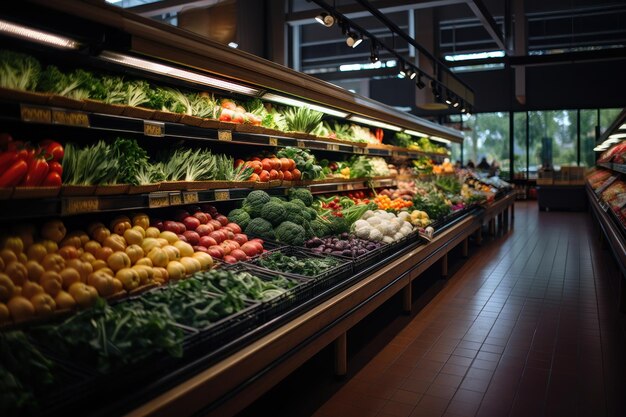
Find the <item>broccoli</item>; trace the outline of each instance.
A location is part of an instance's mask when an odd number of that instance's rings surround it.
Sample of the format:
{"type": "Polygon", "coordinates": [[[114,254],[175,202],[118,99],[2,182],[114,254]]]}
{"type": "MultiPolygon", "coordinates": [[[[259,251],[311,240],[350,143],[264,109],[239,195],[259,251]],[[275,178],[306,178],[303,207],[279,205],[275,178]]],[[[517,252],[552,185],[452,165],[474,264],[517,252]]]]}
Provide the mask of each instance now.
{"type": "Polygon", "coordinates": [[[309,220],[313,221],[314,220],[318,217],[318,214],[316,210],[312,208],[308,208],[304,211],[307,213],[308,213],[309,220]]]}
{"type": "Polygon", "coordinates": [[[349,226],[345,218],[341,217],[331,216],[330,222],[328,226],[332,234],[340,234],[345,232],[349,232],[349,226]]]}
{"type": "Polygon", "coordinates": [[[41,73],[41,67],[38,60],[28,55],[6,50],[0,50],[0,87],[12,89],[25,90],[35,90],[41,73]]]}
{"type": "Polygon", "coordinates": [[[306,206],[302,200],[297,199],[294,199],[290,200],[290,203],[297,205],[302,209],[305,209],[306,207],[306,206]]]}
{"type": "Polygon", "coordinates": [[[227,216],[230,222],[234,222],[240,226],[242,230],[246,229],[250,221],[250,216],[247,212],[242,209],[235,209],[231,210],[227,216]]]}
{"type": "Polygon", "coordinates": [[[303,223],[308,220],[301,214],[303,213],[297,213],[289,212],[284,216],[283,221],[289,221],[298,224],[303,224],[303,223]]]}
{"type": "Polygon", "coordinates": [[[265,191],[259,190],[255,190],[248,194],[243,203],[243,209],[250,214],[252,218],[261,216],[261,211],[264,205],[270,202],[270,197],[265,191]]]}
{"type": "Polygon", "coordinates": [[[271,223],[266,220],[262,218],[258,217],[251,220],[250,221],[245,229],[245,234],[250,235],[257,236],[264,239],[275,239],[275,235],[274,230],[271,223]]]}
{"type": "Polygon", "coordinates": [[[283,221],[276,229],[276,237],[278,241],[294,246],[302,246],[306,238],[306,234],[305,229],[301,226],[292,222],[288,221],[283,221]]]}
{"type": "Polygon", "coordinates": [[[270,198],[270,202],[274,202],[278,203],[282,205],[285,201],[283,198],[273,196],[271,197],[270,198]]]}
{"type": "Polygon", "coordinates": [[[303,209],[299,204],[289,201],[291,202],[287,202],[283,203],[283,207],[284,207],[287,213],[292,213],[301,215],[303,209]]]}
{"type": "Polygon", "coordinates": [[[326,224],[318,220],[313,220],[310,224],[311,231],[314,236],[321,237],[329,235],[330,233],[329,229],[326,224]]]}
{"type": "Polygon", "coordinates": [[[261,217],[266,220],[267,220],[275,226],[279,225],[285,219],[286,215],[286,211],[282,203],[270,202],[262,206],[261,213],[261,217]]]}
{"type": "Polygon", "coordinates": [[[306,188],[293,188],[289,190],[289,200],[300,200],[306,205],[304,206],[310,207],[313,202],[313,197],[310,191],[306,188]]]}

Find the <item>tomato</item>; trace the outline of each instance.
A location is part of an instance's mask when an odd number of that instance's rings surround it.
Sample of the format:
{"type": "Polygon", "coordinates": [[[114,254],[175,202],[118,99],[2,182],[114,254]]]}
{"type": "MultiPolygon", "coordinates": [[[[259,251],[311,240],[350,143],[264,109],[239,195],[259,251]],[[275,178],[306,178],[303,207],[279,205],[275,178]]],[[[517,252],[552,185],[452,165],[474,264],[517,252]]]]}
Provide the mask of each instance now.
{"type": "Polygon", "coordinates": [[[49,167],[48,163],[45,159],[40,157],[37,157],[29,164],[27,173],[21,185],[28,186],[32,187],[41,185],[46,177],[49,171],[49,167]]]}
{"type": "Polygon", "coordinates": [[[64,149],[62,145],[58,142],[50,140],[44,140],[40,141],[38,145],[43,149],[45,149],[46,156],[50,156],[53,161],[59,162],[63,159],[64,155],[64,149]]]}
{"type": "Polygon", "coordinates": [[[49,167],[49,172],[57,172],[61,177],[63,172],[63,168],[62,166],[59,162],[55,161],[52,161],[48,163],[49,167]]]}
{"type": "Polygon", "coordinates": [[[287,171],[291,169],[291,161],[287,158],[280,158],[281,166],[281,170],[283,171],[287,171]]]}
{"type": "Polygon", "coordinates": [[[279,176],[278,173],[278,171],[274,169],[273,168],[270,172],[269,170],[269,179],[272,180],[277,180],[279,176]]]}
{"type": "Polygon", "coordinates": [[[264,182],[266,182],[270,180],[270,174],[267,170],[263,170],[260,174],[259,177],[259,181],[264,182]]]}
{"type": "Polygon", "coordinates": [[[295,181],[300,180],[301,176],[301,172],[297,169],[293,169],[291,172],[293,180],[295,181]]]}
{"type": "Polygon", "coordinates": [[[9,187],[16,186],[26,175],[28,171],[28,165],[26,161],[22,160],[19,160],[9,167],[5,172],[1,173],[0,180],[0,187],[9,187]]]}
{"type": "Polygon", "coordinates": [[[272,169],[279,171],[281,170],[282,166],[281,160],[275,157],[270,159],[272,167],[272,169]]]}
{"type": "Polygon", "coordinates": [[[233,116],[232,117],[232,121],[235,123],[244,123],[244,114],[240,112],[235,112],[233,116]]]}
{"type": "Polygon", "coordinates": [[[234,167],[236,168],[245,163],[244,162],[242,159],[236,159],[234,162],[234,167]]]}
{"type": "Polygon", "coordinates": [[[223,109],[234,110],[232,111],[236,110],[237,106],[236,105],[233,101],[226,99],[222,99],[221,102],[221,106],[223,109]]]}
{"type": "Polygon", "coordinates": [[[56,187],[61,186],[62,182],[62,179],[58,172],[49,172],[47,176],[46,176],[41,184],[43,186],[47,186],[56,187]]]}
{"type": "Polygon", "coordinates": [[[234,114],[233,111],[225,108],[223,108],[220,112],[219,121],[223,121],[228,122],[232,121],[232,118],[234,114]]]}
{"type": "Polygon", "coordinates": [[[283,171],[283,179],[286,181],[291,181],[293,178],[292,173],[289,171],[283,171]]]}
{"type": "Polygon", "coordinates": [[[270,171],[273,169],[273,165],[271,160],[269,158],[265,158],[261,160],[261,162],[263,170],[270,171]]]}

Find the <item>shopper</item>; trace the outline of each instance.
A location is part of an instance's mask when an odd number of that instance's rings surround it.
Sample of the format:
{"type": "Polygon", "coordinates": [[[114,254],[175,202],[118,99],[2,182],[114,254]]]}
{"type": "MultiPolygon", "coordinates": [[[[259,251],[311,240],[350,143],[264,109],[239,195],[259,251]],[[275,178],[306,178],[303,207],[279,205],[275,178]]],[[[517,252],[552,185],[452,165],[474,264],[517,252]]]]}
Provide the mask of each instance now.
{"type": "Polygon", "coordinates": [[[469,160],[467,164],[467,168],[470,169],[474,169],[475,167],[475,166],[472,160],[469,160]]]}
{"type": "Polygon", "coordinates": [[[489,176],[495,176],[499,175],[500,171],[500,167],[498,162],[494,159],[490,167],[489,172],[489,176]]]}
{"type": "Polygon", "coordinates": [[[489,163],[487,162],[486,157],[483,157],[477,167],[480,170],[484,171],[488,171],[490,168],[491,167],[489,163]]]}

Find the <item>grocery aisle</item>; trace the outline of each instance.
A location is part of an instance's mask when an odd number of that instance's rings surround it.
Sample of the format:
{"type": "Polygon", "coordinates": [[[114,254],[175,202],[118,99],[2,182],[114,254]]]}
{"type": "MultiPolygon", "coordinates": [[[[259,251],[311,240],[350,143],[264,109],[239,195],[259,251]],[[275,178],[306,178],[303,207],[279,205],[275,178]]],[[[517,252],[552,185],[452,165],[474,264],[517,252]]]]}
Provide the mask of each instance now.
{"type": "Polygon", "coordinates": [[[352,351],[348,376],[343,380],[332,379],[329,370],[330,351],[321,353],[241,415],[253,415],[279,402],[281,408],[273,410],[274,415],[328,417],[453,416],[626,416],[624,317],[616,309],[618,273],[606,249],[601,248],[588,213],[538,212],[536,202],[516,203],[514,231],[483,243],[446,282],[436,281],[415,304],[417,311],[424,298],[432,298],[422,309],[409,317],[398,315],[398,302],[386,307],[391,314],[381,314],[366,325],[375,333],[368,336],[368,329],[357,329],[349,340],[370,338],[352,351]]]}

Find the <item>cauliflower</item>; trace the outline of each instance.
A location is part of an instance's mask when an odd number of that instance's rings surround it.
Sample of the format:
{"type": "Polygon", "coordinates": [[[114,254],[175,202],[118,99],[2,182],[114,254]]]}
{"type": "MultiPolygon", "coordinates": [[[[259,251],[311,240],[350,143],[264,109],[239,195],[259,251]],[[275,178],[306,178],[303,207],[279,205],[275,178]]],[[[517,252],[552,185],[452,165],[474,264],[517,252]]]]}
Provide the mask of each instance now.
{"type": "Polygon", "coordinates": [[[365,227],[369,229],[370,225],[367,221],[363,220],[357,220],[354,224],[354,229],[357,230],[358,230],[365,227]]]}
{"type": "Polygon", "coordinates": [[[392,234],[389,225],[386,223],[381,223],[373,227],[381,232],[382,235],[388,235],[392,234]]]}
{"type": "Polygon", "coordinates": [[[385,213],[384,217],[389,220],[394,219],[396,219],[396,215],[394,213],[390,212],[385,212],[385,213]]]}
{"type": "Polygon", "coordinates": [[[410,221],[408,220],[412,217],[411,216],[407,211],[400,211],[402,212],[398,213],[398,219],[405,221],[410,221]]]}
{"type": "Polygon", "coordinates": [[[380,210],[376,210],[375,212],[377,216],[385,215],[388,213],[384,210],[378,209],[380,210]]]}
{"type": "Polygon", "coordinates": [[[397,233],[393,236],[393,240],[396,241],[402,239],[405,235],[404,233],[400,232],[397,233]]]}
{"type": "Polygon", "coordinates": [[[355,233],[357,237],[366,240],[368,240],[370,236],[372,228],[369,225],[367,226],[356,229],[355,233]]]}
{"type": "Polygon", "coordinates": [[[366,220],[375,215],[374,211],[370,210],[367,210],[361,217],[362,220],[366,220]]]}
{"type": "Polygon", "coordinates": [[[382,221],[380,217],[374,216],[369,218],[368,217],[367,221],[370,225],[374,226],[379,225],[382,221]]]}
{"type": "Polygon", "coordinates": [[[386,236],[381,240],[385,243],[393,243],[394,241],[394,239],[393,238],[389,236],[386,236]]]}
{"type": "Polygon", "coordinates": [[[369,235],[368,240],[375,241],[379,241],[383,240],[383,236],[381,232],[377,229],[376,228],[372,228],[370,231],[369,235]]]}
{"type": "Polygon", "coordinates": [[[388,224],[391,231],[394,232],[394,233],[399,231],[400,230],[403,222],[397,219],[393,219],[386,224],[388,224]]]}

